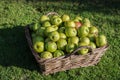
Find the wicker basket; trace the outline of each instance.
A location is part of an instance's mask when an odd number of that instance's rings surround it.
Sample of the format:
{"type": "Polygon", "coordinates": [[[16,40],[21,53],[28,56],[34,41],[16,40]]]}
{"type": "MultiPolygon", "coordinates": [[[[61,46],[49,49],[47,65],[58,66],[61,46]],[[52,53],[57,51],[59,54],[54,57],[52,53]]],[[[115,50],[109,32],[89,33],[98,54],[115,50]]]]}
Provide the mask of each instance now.
{"type": "MultiPolygon", "coordinates": [[[[34,51],[31,37],[29,26],[26,26],[25,29],[25,33],[27,40],[29,46],[31,50],[33,55],[34,55],[35,58],[40,67],[41,72],[46,75],[57,72],[62,71],[69,70],[69,69],[82,67],[93,66],[97,64],[100,60],[105,51],[108,49],[108,45],[102,46],[104,47],[97,48],[93,50],[90,46],[86,46],[80,47],[73,51],[71,54],[55,58],[50,59],[46,59],[40,58],[40,57],[37,52],[34,51]],[[78,55],[74,54],[79,50],[83,48],[87,48],[91,50],[90,51],[88,54],[84,55],[78,55]]],[[[51,14],[50,12],[48,15],[51,14]]]]}

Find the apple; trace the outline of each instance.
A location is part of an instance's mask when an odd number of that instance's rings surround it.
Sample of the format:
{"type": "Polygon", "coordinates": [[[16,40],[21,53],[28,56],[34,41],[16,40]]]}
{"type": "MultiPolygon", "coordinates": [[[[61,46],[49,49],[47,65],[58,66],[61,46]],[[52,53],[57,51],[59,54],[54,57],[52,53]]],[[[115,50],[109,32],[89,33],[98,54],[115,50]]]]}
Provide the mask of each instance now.
{"type": "Polygon", "coordinates": [[[72,27],[72,28],[76,26],[74,21],[68,21],[66,22],[65,23],[65,27],[72,27]]]}
{"type": "Polygon", "coordinates": [[[97,27],[93,27],[95,26],[89,28],[89,34],[93,35],[94,36],[98,34],[98,30],[97,27]]]}
{"type": "Polygon", "coordinates": [[[60,25],[62,23],[62,19],[59,17],[55,17],[57,18],[53,18],[51,21],[52,24],[55,25],[60,25]]]}
{"type": "Polygon", "coordinates": [[[45,21],[42,25],[43,27],[47,27],[51,26],[51,23],[49,21],[45,21]]]}
{"type": "Polygon", "coordinates": [[[54,57],[59,57],[64,55],[64,52],[61,50],[56,50],[53,54],[54,57]]]}
{"type": "Polygon", "coordinates": [[[44,42],[44,38],[40,36],[36,36],[32,38],[33,44],[37,42],[44,42]]]}
{"type": "Polygon", "coordinates": [[[35,32],[36,30],[37,32],[37,30],[40,26],[40,24],[39,23],[35,23],[30,25],[30,29],[35,32]]]}
{"type": "Polygon", "coordinates": [[[71,20],[70,19],[69,15],[64,14],[63,16],[62,14],[62,20],[63,22],[67,21],[71,20]]]}
{"type": "Polygon", "coordinates": [[[36,31],[36,35],[38,35],[44,37],[44,35],[45,27],[41,27],[36,31]]]}
{"type": "Polygon", "coordinates": [[[88,35],[89,33],[89,28],[85,26],[80,27],[77,31],[78,31],[78,36],[80,37],[84,37],[88,35]]]}
{"type": "Polygon", "coordinates": [[[48,16],[44,15],[42,17],[41,15],[40,22],[41,22],[44,23],[42,22],[49,21],[50,20],[48,16]]]}
{"type": "Polygon", "coordinates": [[[65,27],[65,33],[67,37],[72,37],[77,35],[77,30],[76,29],[71,27],[67,27],[66,29],[65,27]]]}
{"type": "Polygon", "coordinates": [[[102,35],[98,35],[96,38],[96,43],[97,47],[101,47],[106,45],[107,44],[107,40],[105,35],[101,34],[102,35]]]}
{"type": "Polygon", "coordinates": [[[64,50],[66,45],[67,45],[67,41],[64,39],[59,39],[57,42],[58,49],[63,50],[64,50]]]}
{"type": "Polygon", "coordinates": [[[65,33],[65,27],[60,27],[58,30],[59,33],[65,33]]]}
{"type": "Polygon", "coordinates": [[[77,36],[73,36],[73,37],[68,38],[68,43],[73,43],[77,45],[78,45],[79,39],[77,36]]]}
{"type": "Polygon", "coordinates": [[[58,32],[56,31],[54,31],[49,34],[49,38],[53,41],[58,41],[60,38],[60,36],[58,32]]]}
{"type": "MultiPolygon", "coordinates": [[[[89,49],[85,48],[84,48],[80,50],[76,53],[84,55],[88,53],[89,49]]],[[[88,46],[86,43],[80,42],[78,46],[80,47],[83,46],[88,46]]]]}
{"type": "Polygon", "coordinates": [[[75,22],[75,26],[76,24],[75,28],[78,29],[80,27],[81,27],[82,24],[79,22],[75,22]]]}
{"type": "Polygon", "coordinates": [[[96,46],[94,42],[90,42],[89,46],[91,46],[94,50],[96,47],[96,46]]]}
{"type": "Polygon", "coordinates": [[[88,18],[84,18],[83,21],[83,25],[88,26],[86,27],[91,27],[91,24],[89,19],[88,18]]]}
{"type": "Polygon", "coordinates": [[[53,58],[53,56],[51,52],[45,51],[43,52],[42,52],[40,56],[42,57],[40,58],[48,59],[53,58]]]}
{"type": "Polygon", "coordinates": [[[74,43],[68,43],[66,46],[66,52],[69,53],[73,52],[74,51],[76,47],[74,43]]]}
{"type": "Polygon", "coordinates": [[[39,53],[43,52],[44,50],[44,42],[35,42],[33,45],[34,50],[39,53]]]}
{"type": "Polygon", "coordinates": [[[57,49],[57,44],[55,42],[51,41],[47,42],[45,44],[45,49],[50,52],[55,52],[57,49]]]}
{"type": "Polygon", "coordinates": [[[89,45],[90,41],[91,40],[87,37],[81,37],[80,40],[80,42],[85,43],[87,45],[89,45]]]}
{"type": "Polygon", "coordinates": [[[74,21],[77,22],[82,21],[82,18],[80,16],[76,16],[74,21]]]}
{"type": "Polygon", "coordinates": [[[66,39],[66,35],[63,33],[59,33],[61,39],[66,39]]]}

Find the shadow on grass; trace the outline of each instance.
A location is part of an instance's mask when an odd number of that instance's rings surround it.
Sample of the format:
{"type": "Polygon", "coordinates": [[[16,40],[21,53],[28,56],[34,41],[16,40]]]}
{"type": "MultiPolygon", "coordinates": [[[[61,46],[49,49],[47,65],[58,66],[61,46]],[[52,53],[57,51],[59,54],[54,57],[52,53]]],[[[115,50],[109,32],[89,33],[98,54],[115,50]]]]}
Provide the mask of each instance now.
{"type": "Polygon", "coordinates": [[[21,27],[17,27],[10,29],[6,28],[8,29],[0,29],[0,65],[7,67],[10,66],[14,66],[22,68],[29,69],[30,71],[35,70],[39,71],[38,65],[37,64],[27,44],[26,38],[24,32],[24,28],[20,26],[21,27]]]}

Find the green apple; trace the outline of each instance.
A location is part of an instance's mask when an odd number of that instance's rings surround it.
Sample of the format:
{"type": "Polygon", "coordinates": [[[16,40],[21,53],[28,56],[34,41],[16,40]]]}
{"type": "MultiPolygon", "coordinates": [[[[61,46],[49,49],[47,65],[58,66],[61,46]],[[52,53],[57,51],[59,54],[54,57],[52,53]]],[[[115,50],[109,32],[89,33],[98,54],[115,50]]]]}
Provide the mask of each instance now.
{"type": "Polygon", "coordinates": [[[73,43],[77,45],[78,45],[79,39],[77,36],[73,36],[73,37],[68,38],[68,43],[73,43]]]}
{"type": "Polygon", "coordinates": [[[44,35],[45,27],[40,27],[36,32],[37,35],[44,37],[44,35]]]}
{"type": "Polygon", "coordinates": [[[51,41],[47,42],[45,44],[45,49],[50,52],[55,52],[57,49],[57,44],[55,42],[51,41]]]}
{"type": "Polygon", "coordinates": [[[36,33],[32,32],[31,35],[32,39],[37,36],[36,33]]]}
{"type": "Polygon", "coordinates": [[[82,17],[78,16],[76,16],[74,20],[76,22],[82,21],[82,17]]]}
{"type": "Polygon", "coordinates": [[[60,27],[58,30],[59,33],[65,33],[65,27],[60,27]]]}
{"type": "Polygon", "coordinates": [[[96,38],[96,43],[97,47],[101,47],[106,45],[107,43],[107,41],[106,36],[101,34],[102,35],[98,35],[96,38]]]}
{"type": "Polygon", "coordinates": [[[79,37],[83,37],[88,36],[89,32],[89,28],[85,26],[83,26],[79,28],[78,31],[78,35],[79,37]]]}
{"type": "Polygon", "coordinates": [[[44,15],[42,17],[41,15],[40,22],[50,21],[48,20],[50,20],[48,16],[44,15]]]}
{"type": "Polygon", "coordinates": [[[51,26],[51,23],[49,21],[45,21],[42,25],[43,27],[47,27],[51,26]]]}
{"type": "Polygon", "coordinates": [[[50,42],[52,40],[50,38],[46,38],[45,41],[46,42],[50,42]]]}
{"type": "Polygon", "coordinates": [[[51,52],[45,51],[43,52],[42,52],[40,56],[42,57],[40,58],[48,59],[53,58],[53,56],[51,52]]]}
{"type": "Polygon", "coordinates": [[[60,38],[65,39],[66,39],[66,35],[63,33],[59,33],[60,37],[60,38]]]}
{"type": "Polygon", "coordinates": [[[96,46],[94,42],[90,42],[89,46],[91,46],[94,50],[96,47],[96,46]]]}
{"type": "Polygon", "coordinates": [[[44,38],[40,36],[36,36],[32,38],[33,44],[37,42],[44,42],[44,38]]]}
{"type": "Polygon", "coordinates": [[[58,32],[56,31],[54,31],[49,34],[49,38],[53,41],[58,41],[60,38],[60,36],[58,32]]]}
{"type": "Polygon", "coordinates": [[[91,27],[91,24],[89,19],[88,18],[84,18],[83,21],[83,25],[88,26],[86,27],[91,27]]]}
{"type": "Polygon", "coordinates": [[[66,29],[65,27],[65,33],[67,37],[72,37],[77,35],[77,33],[76,29],[71,27],[67,27],[66,29]]]}
{"type": "Polygon", "coordinates": [[[31,25],[30,24],[30,29],[33,31],[37,31],[37,30],[40,26],[40,24],[39,23],[35,23],[31,25]]]}
{"type": "Polygon", "coordinates": [[[35,42],[33,45],[34,50],[39,53],[43,52],[44,50],[44,42],[35,42]]]}
{"type": "Polygon", "coordinates": [[[53,54],[54,57],[59,57],[64,55],[64,52],[61,50],[56,50],[53,54]]]}
{"type": "Polygon", "coordinates": [[[62,14],[62,20],[63,22],[67,21],[71,20],[70,19],[69,15],[64,14],[63,16],[62,14]]]}
{"type": "Polygon", "coordinates": [[[62,19],[59,17],[55,18],[54,17],[51,21],[52,24],[55,25],[60,25],[62,23],[62,19]]]}
{"type": "Polygon", "coordinates": [[[74,21],[68,21],[66,22],[65,23],[65,27],[72,27],[72,28],[76,26],[74,21]]]}
{"type": "Polygon", "coordinates": [[[80,40],[80,42],[85,43],[87,45],[89,45],[90,41],[91,40],[87,37],[81,37],[80,40]]]}
{"type": "Polygon", "coordinates": [[[74,43],[68,43],[66,46],[66,52],[69,53],[70,53],[75,50],[76,46],[74,43]]]}
{"type": "MultiPolygon", "coordinates": [[[[84,55],[88,53],[89,49],[85,48],[84,48],[80,50],[79,49],[78,54],[80,54],[84,55]]],[[[86,43],[80,42],[78,46],[80,47],[81,46],[88,46],[86,43]]]]}
{"type": "Polygon", "coordinates": [[[75,26],[76,24],[75,28],[77,29],[82,26],[82,23],[80,22],[75,22],[75,26]]]}
{"type": "Polygon", "coordinates": [[[97,27],[93,27],[95,26],[89,28],[89,34],[93,35],[94,36],[98,34],[98,30],[97,27]]]}
{"type": "Polygon", "coordinates": [[[67,45],[67,41],[64,39],[60,39],[57,41],[57,45],[58,49],[63,50],[64,50],[66,45],[67,45]]]}
{"type": "Polygon", "coordinates": [[[95,36],[92,34],[88,34],[88,39],[89,37],[90,41],[95,42],[95,40],[96,34],[95,36]]]}

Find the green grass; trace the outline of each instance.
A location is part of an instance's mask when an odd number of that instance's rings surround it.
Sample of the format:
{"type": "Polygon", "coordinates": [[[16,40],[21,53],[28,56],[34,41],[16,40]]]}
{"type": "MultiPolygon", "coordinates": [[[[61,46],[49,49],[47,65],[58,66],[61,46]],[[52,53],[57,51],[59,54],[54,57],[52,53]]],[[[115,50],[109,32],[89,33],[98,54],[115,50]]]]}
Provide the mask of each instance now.
{"type": "Polygon", "coordinates": [[[120,10],[119,1],[114,2],[116,1],[110,2],[109,0],[105,5],[105,1],[96,1],[96,4],[94,1],[92,2],[88,0],[84,0],[78,1],[80,0],[72,1],[62,0],[60,1],[56,0],[52,0],[44,1],[46,0],[33,1],[33,2],[28,0],[28,4],[25,0],[19,0],[18,2],[15,0],[8,0],[10,1],[5,0],[1,0],[0,5],[0,80],[120,80],[120,28],[120,10]],[[28,24],[30,24],[37,21],[41,15],[50,12],[50,11],[54,11],[59,13],[60,15],[65,14],[70,14],[70,16],[75,17],[76,15],[80,15],[84,17],[88,17],[94,25],[98,26],[100,33],[106,34],[108,42],[110,46],[109,50],[108,50],[102,58],[99,64],[93,67],[79,68],[53,74],[52,75],[44,76],[40,73],[39,72],[39,68],[27,44],[27,43],[24,32],[24,26],[28,24]]]}

